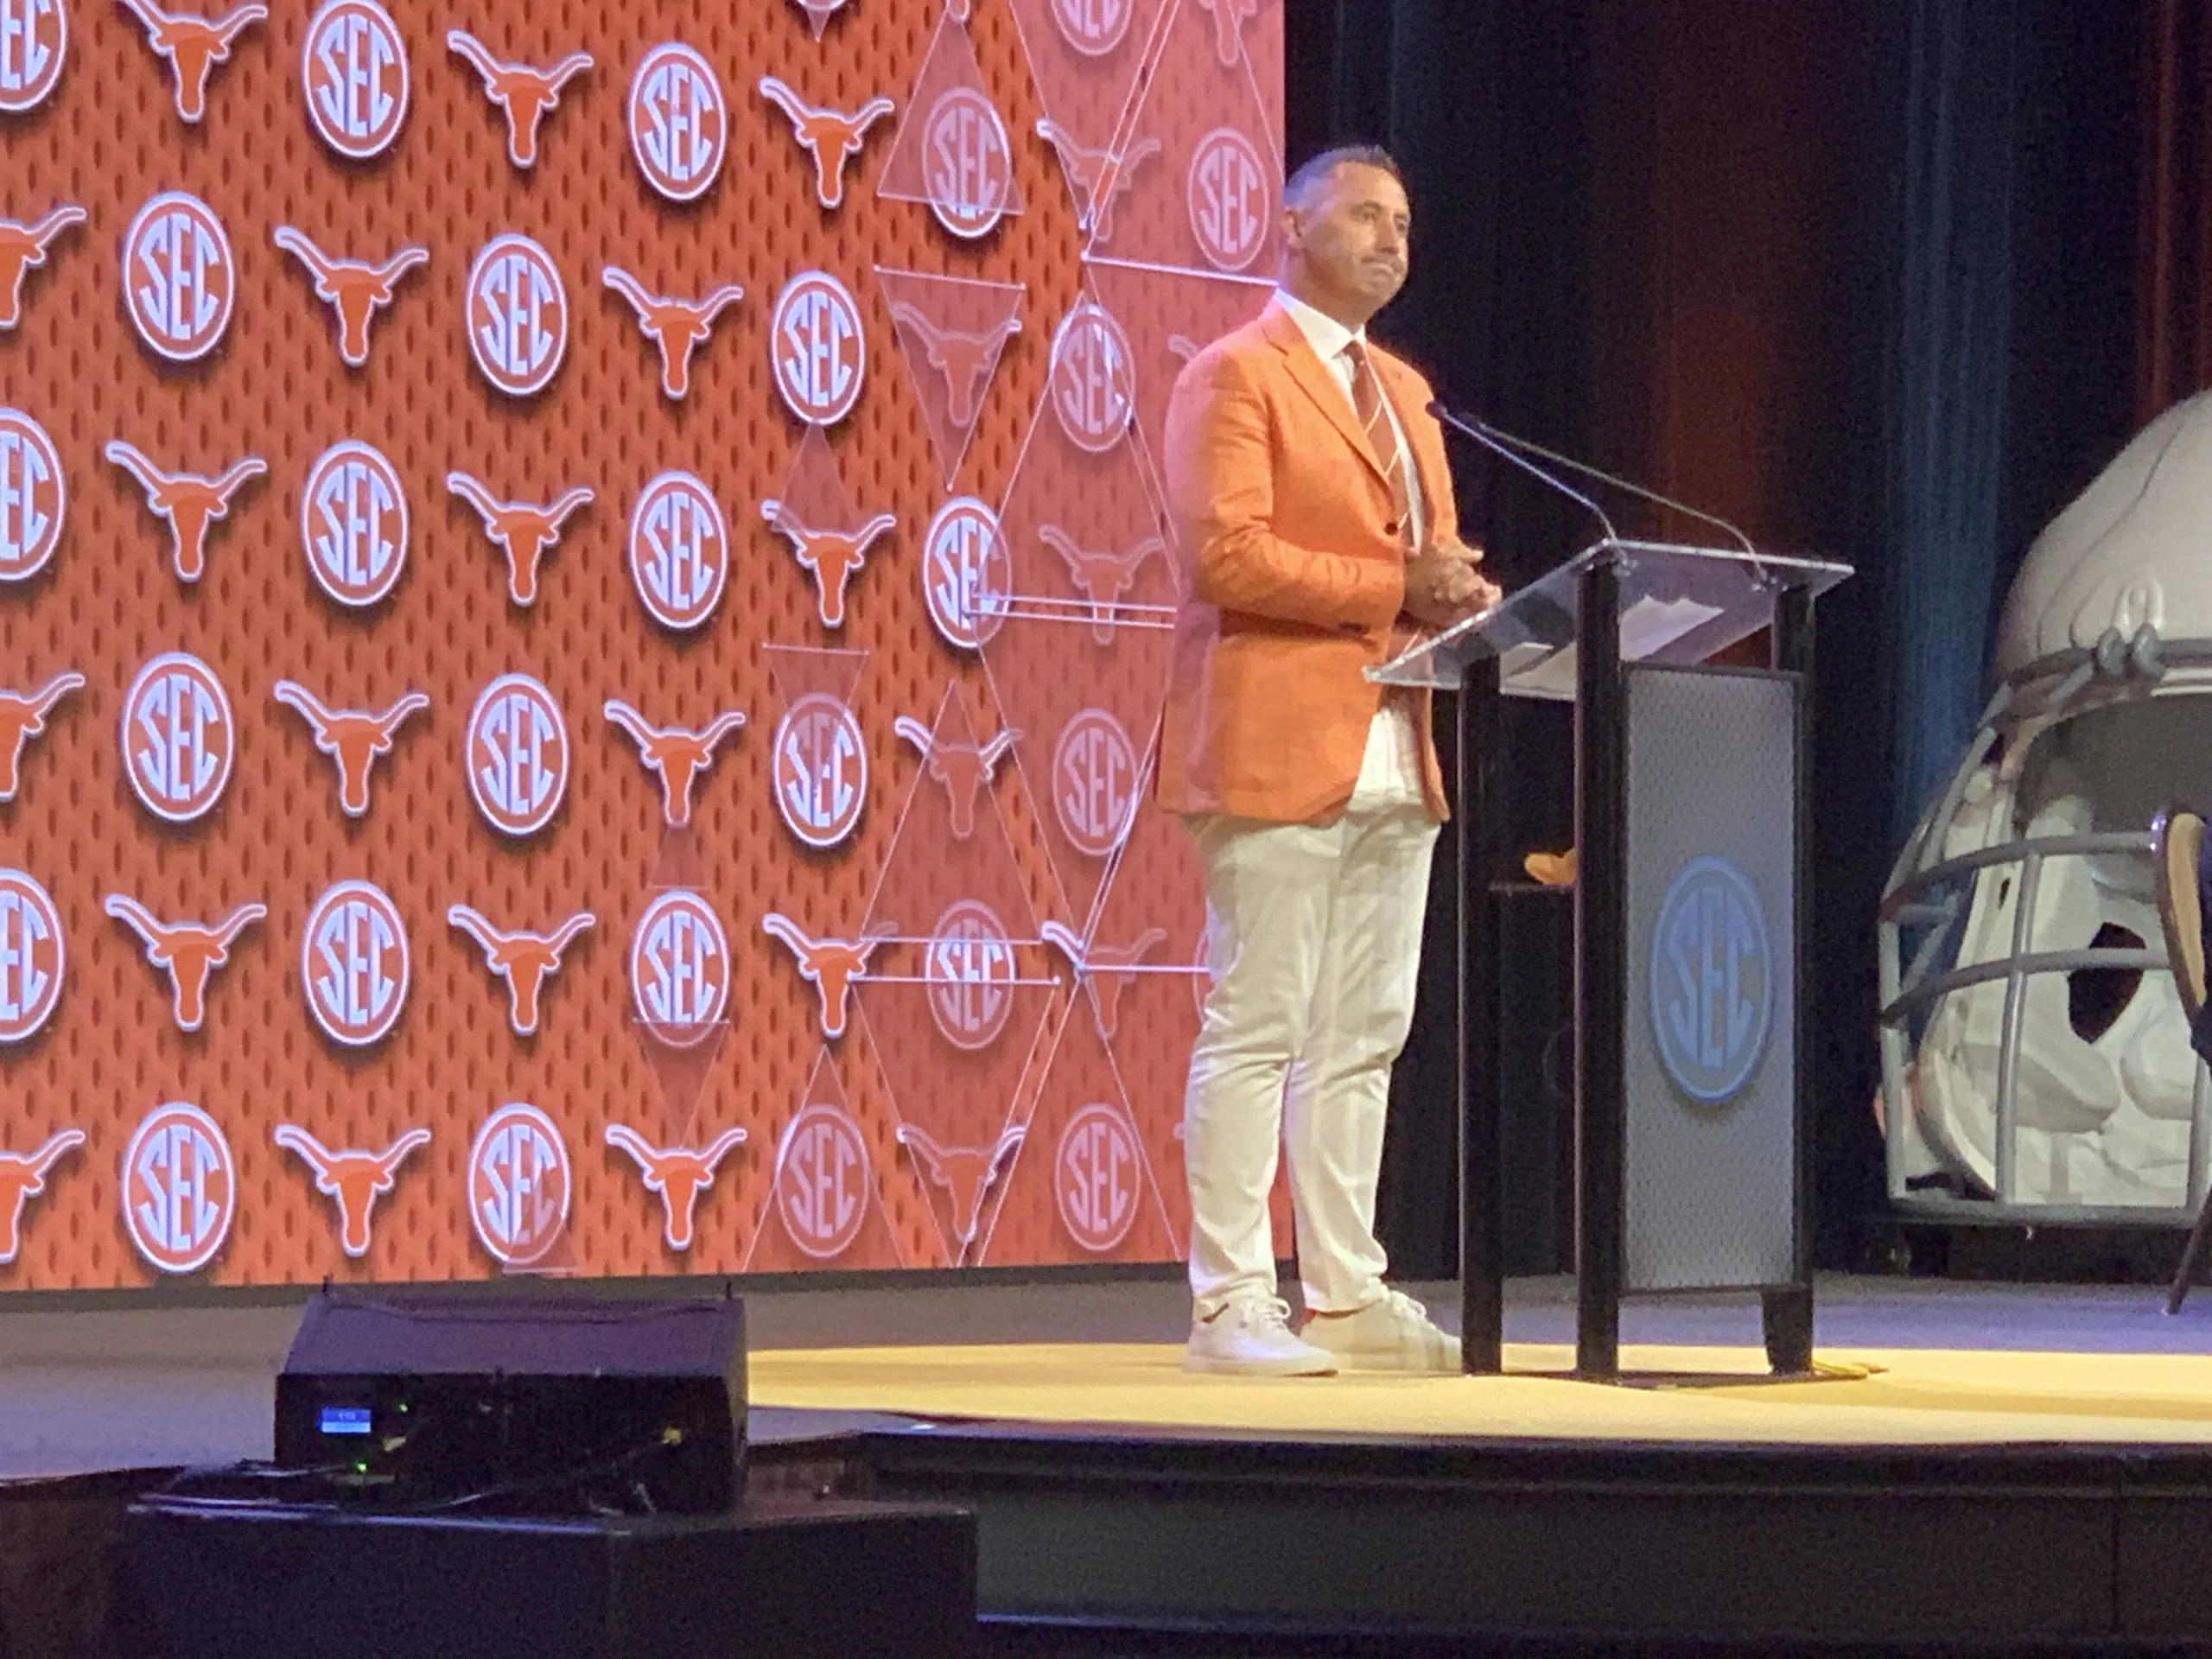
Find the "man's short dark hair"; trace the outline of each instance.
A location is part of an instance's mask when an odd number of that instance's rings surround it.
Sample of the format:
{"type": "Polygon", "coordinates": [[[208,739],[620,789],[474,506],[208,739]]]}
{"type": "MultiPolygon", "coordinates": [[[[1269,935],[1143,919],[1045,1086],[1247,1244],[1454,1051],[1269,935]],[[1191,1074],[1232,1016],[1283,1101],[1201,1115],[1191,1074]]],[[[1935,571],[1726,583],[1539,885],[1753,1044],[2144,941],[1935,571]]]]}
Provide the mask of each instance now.
{"type": "Polygon", "coordinates": [[[1406,182],[1402,171],[1389,153],[1379,145],[1363,143],[1331,147],[1315,155],[1296,168],[1286,182],[1283,199],[1286,207],[1302,207],[1314,190],[1322,186],[1340,165],[1359,165],[1376,168],[1389,175],[1403,188],[1406,182]]]}

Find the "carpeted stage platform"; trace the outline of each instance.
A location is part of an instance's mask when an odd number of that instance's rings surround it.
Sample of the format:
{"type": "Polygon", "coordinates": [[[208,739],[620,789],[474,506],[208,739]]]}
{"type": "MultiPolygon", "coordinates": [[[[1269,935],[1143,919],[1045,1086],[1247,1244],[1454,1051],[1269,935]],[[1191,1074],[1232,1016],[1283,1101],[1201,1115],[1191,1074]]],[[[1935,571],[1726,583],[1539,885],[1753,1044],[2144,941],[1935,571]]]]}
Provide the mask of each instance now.
{"type": "MultiPolygon", "coordinates": [[[[1272,1382],[1185,1376],[1178,1364],[1185,1303],[1177,1283],[1141,1281],[749,1292],[755,1482],[763,1488],[959,1502],[979,1514],[982,1602],[995,1640],[1031,1651],[1120,1651],[1184,1630],[1266,1632],[1287,1652],[1368,1631],[1465,1639],[1793,1641],[1843,1645],[1926,1641],[1993,1650],[2212,1640],[2212,1293],[2167,1319],[2154,1289],[2071,1289],[1840,1280],[1821,1285],[1820,1357],[1849,1376],[1798,1382],[1765,1380],[1749,1300],[1656,1301],[1630,1310],[1625,1360],[1643,1385],[1613,1389],[1571,1382],[1572,1292],[1563,1282],[1516,1282],[1503,1378],[1357,1377],[1272,1382]]],[[[0,1509],[94,1487],[50,1479],[268,1455],[270,1389],[296,1306],[52,1306],[0,1313],[0,1509]]]]}

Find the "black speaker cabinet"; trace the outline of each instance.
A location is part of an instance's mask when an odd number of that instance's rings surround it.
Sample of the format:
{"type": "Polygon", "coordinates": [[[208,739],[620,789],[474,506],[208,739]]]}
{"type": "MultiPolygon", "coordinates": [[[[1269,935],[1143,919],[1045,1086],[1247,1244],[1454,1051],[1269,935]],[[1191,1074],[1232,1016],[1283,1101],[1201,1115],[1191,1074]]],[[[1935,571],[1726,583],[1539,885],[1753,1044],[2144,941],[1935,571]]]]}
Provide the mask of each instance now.
{"type": "MultiPolygon", "coordinates": [[[[747,1413],[743,1306],[734,1297],[676,1302],[373,1291],[321,1294],[309,1303],[276,1383],[273,1444],[288,1499],[335,1495],[347,1508],[479,1515],[633,1513],[704,1515],[730,1510],[741,1491],[747,1413]]],[[[279,1496],[264,1483],[251,1496],[279,1496]]]]}

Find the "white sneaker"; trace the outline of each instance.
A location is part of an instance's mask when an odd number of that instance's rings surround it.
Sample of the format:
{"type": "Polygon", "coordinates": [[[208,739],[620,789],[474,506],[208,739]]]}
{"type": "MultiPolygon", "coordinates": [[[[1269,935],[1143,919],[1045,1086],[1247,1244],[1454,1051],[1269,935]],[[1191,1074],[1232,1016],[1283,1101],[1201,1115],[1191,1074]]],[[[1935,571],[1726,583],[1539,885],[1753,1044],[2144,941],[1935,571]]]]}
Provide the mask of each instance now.
{"type": "Polygon", "coordinates": [[[1246,1297],[1230,1302],[1209,1319],[1193,1318],[1184,1363],[1185,1371],[1252,1376],[1288,1376],[1330,1375],[1336,1370],[1336,1361],[1328,1353],[1301,1340],[1289,1330],[1287,1305],[1274,1297],[1246,1297]]]}
{"type": "Polygon", "coordinates": [[[1308,1316],[1299,1334],[1305,1343],[1330,1355],[1340,1368],[1347,1370],[1457,1374],[1462,1368],[1461,1343],[1433,1324],[1420,1304],[1397,1290],[1386,1290],[1382,1298],[1351,1313],[1340,1316],[1308,1316]]]}

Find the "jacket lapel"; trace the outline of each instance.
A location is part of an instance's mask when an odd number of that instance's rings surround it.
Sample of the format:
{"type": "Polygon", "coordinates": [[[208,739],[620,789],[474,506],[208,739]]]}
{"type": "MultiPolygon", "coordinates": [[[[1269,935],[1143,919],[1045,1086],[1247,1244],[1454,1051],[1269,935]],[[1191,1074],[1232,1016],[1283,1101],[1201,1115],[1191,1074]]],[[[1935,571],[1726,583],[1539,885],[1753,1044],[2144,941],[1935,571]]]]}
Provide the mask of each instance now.
{"type": "Polygon", "coordinates": [[[1410,372],[1393,356],[1370,346],[1370,355],[1385,397],[1389,400],[1405,439],[1420,491],[1424,528],[1433,536],[1438,524],[1434,504],[1443,498],[1440,492],[1448,486],[1448,475],[1440,480],[1436,467],[1446,464],[1440,450],[1432,455],[1432,445],[1422,441],[1423,435],[1435,428],[1424,404],[1413,402],[1417,391],[1410,372]]]}
{"type": "Polygon", "coordinates": [[[1321,361],[1295,321],[1279,307],[1271,307],[1263,317],[1263,334],[1280,349],[1287,362],[1291,378],[1302,388],[1377,476],[1387,480],[1387,472],[1355,416],[1350,398],[1328,367],[1321,361]]]}

